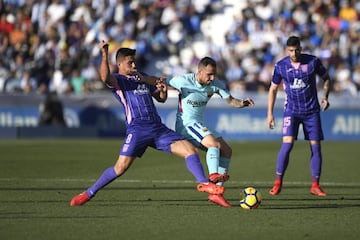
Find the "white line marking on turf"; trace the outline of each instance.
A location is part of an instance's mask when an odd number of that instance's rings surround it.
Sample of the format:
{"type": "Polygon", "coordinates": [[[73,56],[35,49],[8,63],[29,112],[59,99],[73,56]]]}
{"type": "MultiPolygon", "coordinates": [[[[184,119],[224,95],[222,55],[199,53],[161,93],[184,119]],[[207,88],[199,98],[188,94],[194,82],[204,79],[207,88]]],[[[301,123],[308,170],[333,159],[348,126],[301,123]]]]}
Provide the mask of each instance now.
{"type": "MultiPolygon", "coordinates": [[[[0,182],[11,182],[15,181],[28,182],[48,182],[48,183],[52,182],[56,183],[57,182],[88,182],[92,183],[96,181],[96,179],[87,179],[65,178],[42,179],[36,178],[0,178],[0,182]]],[[[197,181],[187,180],[151,180],[129,179],[118,179],[117,182],[130,183],[146,183],[169,184],[195,184],[197,181]]],[[[233,181],[231,180],[227,183],[230,185],[238,184],[239,185],[267,185],[271,186],[273,183],[273,181],[233,181]]],[[[347,186],[360,187],[360,183],[350,182],[346,183],[340,182],[321,182],[321,185],[326,186],[347,186]]],[[[284,185],[292,186],[308,186],[312,182],[294,181],[284,181],[284,185]]]]}

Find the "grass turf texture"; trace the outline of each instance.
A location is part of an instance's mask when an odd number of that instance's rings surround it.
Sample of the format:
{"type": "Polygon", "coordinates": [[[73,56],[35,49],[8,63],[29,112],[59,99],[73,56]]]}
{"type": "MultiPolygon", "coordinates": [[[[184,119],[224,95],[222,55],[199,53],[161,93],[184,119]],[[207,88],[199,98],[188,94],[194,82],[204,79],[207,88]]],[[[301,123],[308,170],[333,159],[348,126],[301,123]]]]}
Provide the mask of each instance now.
{"type": "Polygon", "coordinates": [[[309,147],[307,142],[299,141],[295,143],[281,195],[272,196],[267,193],[273,182],[276,157],[281,142],[230,142],[233,149],[233,160],[231,164],[230,179],[225,185],[227,189],[224,195],[234,207],[230,208],[223,208],[207,202],[207,194],[196,192],[196,184],[181,158],[149,149],[142,158],[136,160],[127,173],[100,191],[94,199],[82,207],[70,207],[69,202],[74,195],[83,191],[97,179],[104,169],[114,164],[122,142],[118,140],[1,140],[0,144],[0,238],[5,240],[30,239],[88,239],[157,239],[183,239],[230,239],[358,239],[360,232],[358,225],[360,221],[360,153],[359,142],[324,142],[322,146],[324,160],[323,165],[322,186],[329,196],[321,198],[310,195],[309,147]],[[263,202],[258,209],[248,211],[241,209],[238,203],[240,190],[248,186],[253,186],[262,192],[263,202]]]}

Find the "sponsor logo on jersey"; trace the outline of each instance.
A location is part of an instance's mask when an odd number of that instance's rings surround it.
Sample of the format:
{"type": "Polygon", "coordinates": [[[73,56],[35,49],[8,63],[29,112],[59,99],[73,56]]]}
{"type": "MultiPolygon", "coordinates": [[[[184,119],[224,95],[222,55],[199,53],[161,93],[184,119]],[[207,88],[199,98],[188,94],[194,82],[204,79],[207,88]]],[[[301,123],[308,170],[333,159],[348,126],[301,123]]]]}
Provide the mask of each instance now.
{"type": "Polygon", "coordinates": [[[306,85],[303,81],[302,79],[296,78],[295,78],[293,82],[290,86],[291,89],[302,89],[306,87],[306,85]]]}
{"type": "Polygon", "coordinates": [[[137,89],[134,90],[134,94],[142,95],[143,94],[147,94],[149,93],[149,89],[147,88],[145,84],[140,84],[142,85],[138,85],[137,89]]]}
{"type": "Polygon", "coordinates": [[[192,105],[194,107],[198,107],[205,106],[207,103],[207,101],[196,101],[188,100],[185,102],[189,105],[192,105]]]}

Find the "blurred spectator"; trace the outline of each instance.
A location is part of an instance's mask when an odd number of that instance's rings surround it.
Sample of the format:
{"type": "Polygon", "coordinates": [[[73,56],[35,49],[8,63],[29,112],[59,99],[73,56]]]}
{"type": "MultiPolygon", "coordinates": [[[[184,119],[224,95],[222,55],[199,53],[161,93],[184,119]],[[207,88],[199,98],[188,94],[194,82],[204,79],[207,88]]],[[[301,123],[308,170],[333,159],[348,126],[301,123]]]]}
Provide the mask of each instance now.
{"type": "Polygon", "coordinates": [[[12,14],[8,14],[5,12],[1,12],[0,19],[0,31],[6,34],[8,34],[13,30],[14,26],[15,18],[12,14]]]}
{"type": "Polygon", "coordinates": [[[268,61],[270,62],[265,62],[261,70],[260,70],[258,78],[259,78],[259,81],[262,86],[262,90],[266,90],[270,85],[273,71],[273,66],[272,62],[268,61]]]}
{"type": "Polygon", "coordinates": [[[58,23],[64,20],[66,13],[66,7],[62,0],[52,0],[48,6],[46,10],[46,18],[48,22],[49,26],[52,26],[60,24],[58,23]]]}
{"type": "Polygon", "coordinates": [[[358,14],[356,10],[350,3],[354,4],[355,1],[351,0],[342,0],[339,12],[339,17],[349,22],[354,22],[358,20],[358,14]]]}
{"type": "Polygon", "coordinates": [[[231,94],[235,97],[240,97],[247,93],[245,81],[241,80],[238,81],[235,81],[230,83],[229,86],[230,91],[231,89],[231,94]]]}
{"type": "Polygon", "coordinates": [[[355,84],[357,88],[358,92],[360,92],[360,63],[358,63],[355,67],[354,71],[353,72],[353,81],[355,84]]]}
{"type": "Polygon", "coordinates": [[[46,13],[47,5],[48,0],[37,0],[39,1],[34,1],[34,2],[31,8],[31,21],[34,26],[34,29],[37,31],[35,32],[43,33],[45,32],[45,28],[47,19],[46,13]]]}
{"type": "Polygon", "coordinates": [[[254,10],[256,16],[261,20],[265,22],[269,21],[274,17],[274,13],[273,10],[269,4],[269,1],[267,0],[262,0],[257,4],[255,5],[254,10]]]}
{"type": "Polygon", "coordinates": [[[16,77],[16,71],[9,71],[9,73],[6,78],[3,86],[4,92],[18,92],[19,81],[21,81],[17,78],[16,77]]]}
{"type": "Polygon", "coordinates": [[[74,93],[79,94],[85,93],[89,91],[89,90],[88,86],[86,82],[86,78],[85,77],[81,75],[80,71],[78,68],[74,68],[72,72],[71,78],[70,82],[74,93]]]}
{"type": "Polygon", "coordinates": [[[7,67],[6,67],[3,59],[0,59],[0,93],[4,91],[5,91],[5,87],[6,79],[7,79],[9,75],[9,71],[7,67]]]}
{"type": "Polygon", "coordinates": [[[87,87],[87,91],[95,91],[104,90],[104,84],[100,81],[98,81],[99,77],[98,69],[94,62],[91,62],[81,70],[81,76],[83,76],[86,80],[87,87]]]}
{"type": "Polygon", "coordinates": [[[26,37],[26,33],[25,32],[22,28],[21,23],[17,22],[15,22],[13,26],[14,26],[12,30],[10,31],[9,36],[9,43],[14,46],[21,44],[25,41],[26,37]]]}
{"type": "Polygon", "coordinates": [[[340,84],[341,85],[349,79],[350,79],[351,75],[351,73],[350,69],[346,67],[345,63],[342,62],[338,64],[335,73],[335,82],[340,84]]]}
{"type": "Polygon", "coordinates": [[[337,67],[335,74],[335,81],[333,87],[335,92],[340,93],[344,93],[349,95],[356,96],[357,94],[357,89],[356,85],[352,82],[350,69],[346,67],[345,63],[340,63],[337,67]]]}
{"type": "Polygon", "coordinates": [[[73,91],[72,86],[70,81],[71,75],[65,76],[63,72],[62,71],[57,69],[53,73],[48,86],[48,90],[42,93],[45,93],[49,91],[60,95],[69,93],[73,91]]]}
{"type": "Polygon", "coordinates": [[[225,76],[227,80],[229,83],[239,81],[241,80],[244,74],[243,68],[241,66],[241,60],[239,59],[232,59],[230,63],[230,66],[226,69],[225,74],[225,76]]]}
{"type": "Polygon", "coordinates": [[[36,80],[32,77],[31,76],[30,71],[25,71],[23,74],[23,75],[20,80],[19,87],[20,91],[26,94],[36,93],[36,80]]]}
{"type": "Polygon", "coordinates": [[[357,67],[360,63],[360,2],[355,0],[305,0],[299,1],[271,0],[248,0],[244,1],[216,0],[179,1],[171,0],[148,0],[144,1],[122,0],[34,0],[30,1],[0,1],[0,56],[7,61],[0,62],[0,90],[11,91],[18,88],[25,72],[29,71],[31,82],[36,81],[36,92],[45,94],[50,91],[55,91],[59,94],[82,93],[81,88],[75,88],[70,79],[75,66],[85,80],[88,92],[101,91],[103,86],[98,84],[96,66],[99,62],[97,43],[104,39],[110,43],[109,55],[113,57],[115,50],[119,47],[137,48],[139,66],[152,74],[159,75],[164,72],[191,72],[197,58],[207,55],[217,60],[221,70],[218,75],[239,91],[261,91],[268,86],[269,76],[276,60],[284,55],[282,47],[288,36],[293,34],[301,36],[304,52],[309,51],[317,53],[324,61],[332,80],[339,76],[336,85],[341,93],[340,86],[352,91],[351,83],[359,88],[357,67]],[[346,84],[337,84],[345,70],[347,70],[346,84]],[[339,63],[345,63],[344,70],[338,70],[339,63]],[[230,84],[239,81],[243,84],[230,84]]]}
{"type": "Polygon", "coordinates": [[[53,51],[49,49],[45,52],[44,56],[39,57],[34,63],[33,74],[37,81],[37,91],[40,93],[45,93],[49,92],[50,82],[55,72],[55,56],[53,51]]]}
{"type": "Polygon", "coordinates": [[[350,78],[346,78],[343,82],[335,82],[333,87],[335,92],[351,96],[357,96],[358,94],[356,85],[352,82],[350,78]]]}
{"type": "Polygon", "coordinates": [[[63,106],[61,102],[56,93],[57,92],[50,92],[46,94],[45,93],[45,97],[42,103],[40,103],[39,108],[39,112],[40,116],[39,125],[42,126],[62,126],[62,127],[66,126],[65,119],[64,120],[63,106]]]}

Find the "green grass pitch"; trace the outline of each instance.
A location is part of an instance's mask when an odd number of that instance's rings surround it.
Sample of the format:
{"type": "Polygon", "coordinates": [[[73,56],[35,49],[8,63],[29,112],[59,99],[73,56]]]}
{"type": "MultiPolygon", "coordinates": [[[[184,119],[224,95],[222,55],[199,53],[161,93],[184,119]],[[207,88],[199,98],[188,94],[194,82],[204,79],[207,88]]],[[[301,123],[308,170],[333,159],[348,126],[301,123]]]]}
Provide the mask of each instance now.
{"type": "MultiPolygon", "coordinates": [[[[136,160],[127,173],[100,191],[93,200],[81,207],[70,207],[69,202],[74,195],[83,191],[97,179],[104,169],[114,164],[122,141],[113,139],[99,140],[74,139],[68,140],[58,140],[54,139],[38,140],[0,140],[0,238],[5,240],[30,239],[42,240],[87,239],[166,240],[255,239],[299,240],[308,239],[358,239],[360,232],[359,226],[360,218],[360,142],[323,142],[323,165],[322,186],[329,196],[321,198],[310,195],[309,190],[311,182],[309,163],[310,153],[308,143],[304,141],[296,142],[291,157],[282,192],[279,196],[269,196],[268,191],[273,182],[276,158],[281,142],[229,142],[233,148],[233,156],[230,172],[230,180],[225,185],[226,189],[225,196],[234,207],[223,208],[207,202],[207,195],[196,191],[196,184],[192,176],[187,170],[183,159],[151,149],[147,151],[143,157],[136,160]],[[248,186],[255,186],[262,194],[264,200],[258,209],[248,211],[241,209],[238,203],[240,190],[248,186]]],[[[204,154],[201,153],[204,165],[204,154]]]]}

